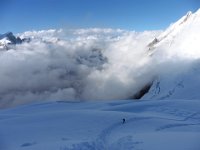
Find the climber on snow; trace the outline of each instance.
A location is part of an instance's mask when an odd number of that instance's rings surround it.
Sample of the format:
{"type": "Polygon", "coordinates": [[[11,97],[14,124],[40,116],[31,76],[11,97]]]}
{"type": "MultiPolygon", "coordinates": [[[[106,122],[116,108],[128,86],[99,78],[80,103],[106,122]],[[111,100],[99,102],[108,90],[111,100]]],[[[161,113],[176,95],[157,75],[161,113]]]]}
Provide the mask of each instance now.
{"type": "Polygon", "coordinates": [[[126,120],[125,119],[124,117],[122,120],[123,125],[124,124],[126,120]]]}

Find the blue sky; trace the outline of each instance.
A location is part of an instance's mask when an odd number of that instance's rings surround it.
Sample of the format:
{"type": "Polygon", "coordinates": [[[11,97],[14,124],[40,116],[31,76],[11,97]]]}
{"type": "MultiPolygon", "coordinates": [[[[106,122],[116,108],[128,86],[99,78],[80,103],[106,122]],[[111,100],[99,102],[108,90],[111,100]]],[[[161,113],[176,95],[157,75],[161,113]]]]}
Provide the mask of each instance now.
{"type": "Polygon", "coordinates": [[[200,0],[1,0],[0,15],[0,34],[8,31],[12,31],[15,33],[21,32],[29,30],[38,30],[54,28],[86,28],[90,27],[111,28],[119,28],[123,29],[140,31],[147,30],[165,29],[170,23],[174,22],[190,10],[194,12],[200,7],[200,0]]]}

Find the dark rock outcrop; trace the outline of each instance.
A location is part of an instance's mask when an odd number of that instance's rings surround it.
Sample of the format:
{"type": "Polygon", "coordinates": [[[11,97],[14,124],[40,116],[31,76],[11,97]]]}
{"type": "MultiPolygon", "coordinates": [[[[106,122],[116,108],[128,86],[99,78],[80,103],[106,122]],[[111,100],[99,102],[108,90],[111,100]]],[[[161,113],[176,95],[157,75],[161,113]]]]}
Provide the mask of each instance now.
{"type": "Polygon", "coordinates": [[[133,99],[140,99],[147,93],[148,93],[153,83],[154,82],[151,82],[147,84],[135,94],[132,98],[133,99]]]}

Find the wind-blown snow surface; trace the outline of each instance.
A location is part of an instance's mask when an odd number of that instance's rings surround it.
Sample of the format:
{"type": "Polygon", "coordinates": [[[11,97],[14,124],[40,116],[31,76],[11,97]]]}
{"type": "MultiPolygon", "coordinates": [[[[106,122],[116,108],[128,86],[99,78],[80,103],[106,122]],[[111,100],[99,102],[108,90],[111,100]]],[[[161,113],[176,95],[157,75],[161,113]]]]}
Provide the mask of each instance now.
{"type": "Polygon", "coordinates": [[[199,141],[200,137],[200,113],[199,109],[200,105],[200,100],[156,100],[146,101],[116,100],[114,101],[77,102],[66,102],[62,101],[31,104],[10,109],[2,110],[0,112],[0,149],[5,150],[162,150],[200,150],[200,145],[199,141]],[[122,118],[126,118],[126,123],[122,125],[122,118]]]}

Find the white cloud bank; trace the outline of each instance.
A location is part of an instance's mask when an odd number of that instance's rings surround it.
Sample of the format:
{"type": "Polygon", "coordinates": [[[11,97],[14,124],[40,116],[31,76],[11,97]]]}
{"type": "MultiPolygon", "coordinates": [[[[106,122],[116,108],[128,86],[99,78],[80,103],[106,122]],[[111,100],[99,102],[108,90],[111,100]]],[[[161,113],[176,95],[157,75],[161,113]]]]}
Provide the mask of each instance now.
{"type": "Polygon", "coordinates": [[[179,22],[172,25],[165,32],[157,31],[151,31],[139,32],[120,30],[91,28],[93,29],[61,30],[32,31],[19,34],[22,37],[31,37],[31,42],[18,45],[7,51],[0,51],[0,108],[31,102],[45,100],[89,100],[112,99],[125,99],[133,97],[144,85],[152,81],[155,76],[165,74],[176,75],[185,71],[190,67],[191,62],[200,58],[200,52],[199,54],[200,45],[198,41],[200,33],[199,26],[199,12],[186,19],[187,16],[183,17],[179,22]],[[158,37],[158,42],[150,47],[146,46],[156,37],[158,37]]]}
{"type": "Polygon", "coordinates": [[[109,99],[127,99],[134,95],[145,83],[151,79],[151,76],[143,78],[143,77],[147,72],[148,56],[145,54],[146,46],[159,32],[145,32],[139,33],[121,30],[105,29],[79,29],[70,31],[58,30],[36,31],[20,34],[21,37],[31,37],[32,39],[30,43],[25,43],[20,45],[16,45],[14,48],[7,51],[0,51],[0,69],[1,67],[0,78],[1,82],[0,89],[0,106],[4,107],[8,105],[13,105],[35,101],[46,100],[86,100],[109,99]]]}

